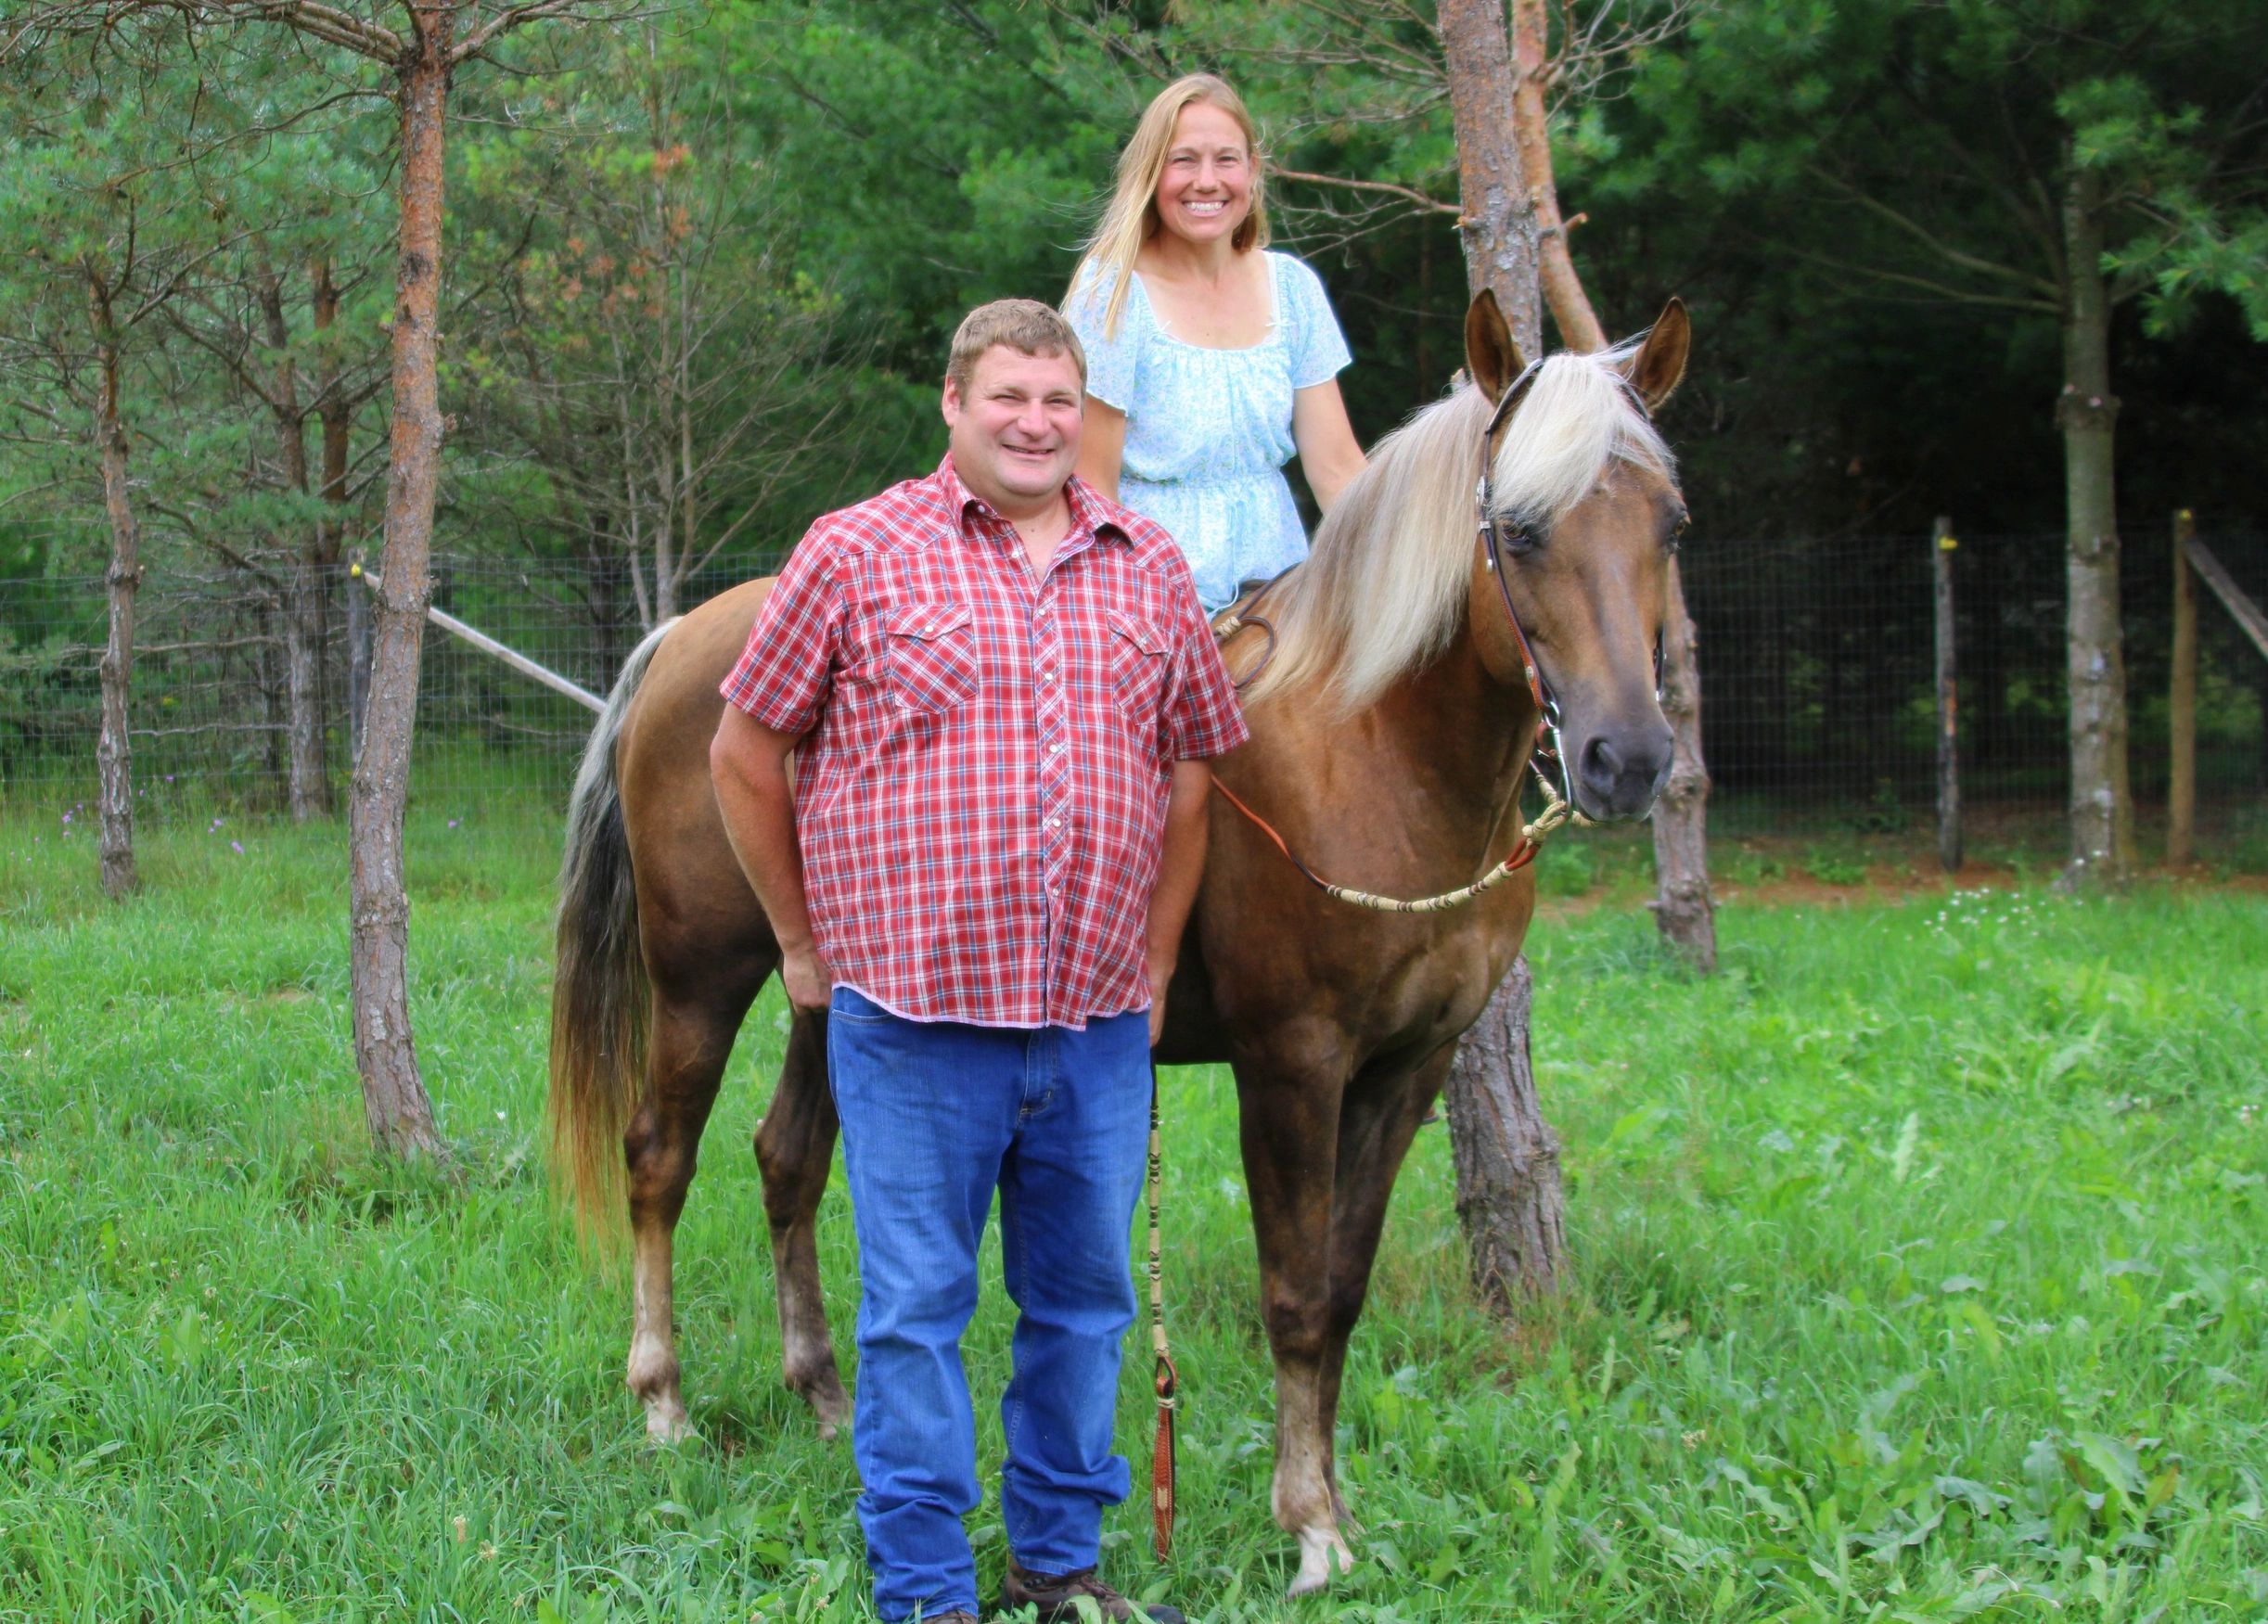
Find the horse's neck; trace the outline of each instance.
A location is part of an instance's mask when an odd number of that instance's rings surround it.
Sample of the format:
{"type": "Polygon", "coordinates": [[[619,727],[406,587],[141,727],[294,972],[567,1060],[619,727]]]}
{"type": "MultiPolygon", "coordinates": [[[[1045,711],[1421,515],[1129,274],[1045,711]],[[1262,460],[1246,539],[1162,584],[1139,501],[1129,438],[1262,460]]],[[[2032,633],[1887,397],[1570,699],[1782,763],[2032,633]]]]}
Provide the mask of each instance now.
{"type": "Polygon", "coordinates": [[[1487,672],[1468,633],[1461,631],[1449,647],[1420,669],[1401,678],[1381,696],[1375,710],[1379,727],[1398,743],[1397,754],[1424,770],[1392,792],[1419,802],[1457,827],[1479,832],[1516,799],[1536,735],[1538,718],[1532,699],[1524,688],[1508,688],[1487,672]]]}

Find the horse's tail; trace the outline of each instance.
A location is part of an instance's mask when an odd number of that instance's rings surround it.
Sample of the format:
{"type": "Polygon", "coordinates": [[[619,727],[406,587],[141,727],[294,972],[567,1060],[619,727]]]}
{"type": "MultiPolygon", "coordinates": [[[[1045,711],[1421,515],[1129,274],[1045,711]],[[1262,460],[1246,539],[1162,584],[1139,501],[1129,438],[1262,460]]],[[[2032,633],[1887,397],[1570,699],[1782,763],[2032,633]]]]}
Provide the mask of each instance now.
{"type": "Polygon", "coordinates": [[[625,662],[584,751],[571,793],[560,875],[552,1009],[548,1109],[555,1188],[563,1181],[584,1236],[608,1252],[619,1242],[625,1208],[623,1132],[639,1098],[646,1061],[649,996],[639,936],[636,895],[615,759],[625,713],[672,620],[646,635],[625,662]]]}

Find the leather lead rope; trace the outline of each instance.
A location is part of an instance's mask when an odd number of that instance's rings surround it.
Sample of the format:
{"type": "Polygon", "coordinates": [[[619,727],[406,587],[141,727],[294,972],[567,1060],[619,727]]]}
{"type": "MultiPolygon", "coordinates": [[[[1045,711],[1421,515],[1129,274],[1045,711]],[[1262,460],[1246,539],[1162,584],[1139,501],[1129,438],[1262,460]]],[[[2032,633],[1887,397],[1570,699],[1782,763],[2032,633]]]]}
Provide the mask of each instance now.
{"type": "Polygon", "coordinates": [[[1156,1066],[1153,1059],[1147,1158],[1147,1270],[1158,1416],[1153,1448],[1152,1490],[1155,1554],[1162,1561],[1170,1556],[1176,1512],[1175,1498],[1177,1477],[1175,1414],[1178,1405],[1178,1374],[1170,1352],[1164,1320],[1161,1254],[1160,1193],[1162,1157],[1160,1099],[1156,1066]]]}

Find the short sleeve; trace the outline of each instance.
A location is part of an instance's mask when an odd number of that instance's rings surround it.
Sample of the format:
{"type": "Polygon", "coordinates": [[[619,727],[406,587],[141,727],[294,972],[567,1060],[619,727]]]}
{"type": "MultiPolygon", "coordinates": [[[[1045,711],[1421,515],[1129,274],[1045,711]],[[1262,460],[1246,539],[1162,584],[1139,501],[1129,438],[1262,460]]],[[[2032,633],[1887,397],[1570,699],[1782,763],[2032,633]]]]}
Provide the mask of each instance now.
{"type": "Polygon", "coordinates": [[[1224,754],[1249,740],[1249,733],[1213,633],[1185,566],[1177,569],[1178,630],[1177,684],[1164,721],[1164,753],[1171,761],[1209,759],[1224,754]]]}
{"type": "Polygon", "coordinates": [[[842,642],[846,601],[825,520],[810,529],[790,556],[757,616],[742,656],[720,688],[726,701],[779,734],[801,736],[816,725],[829,692],[834,664],[842,642]]]}
{"type": "Polygon", "coordinates": [[[1301,261],[1285,255],[1285,286],[1288,304],[1291,384],[1296,390],[1326,382],[1352,363],[1351,353],[1318,275],[1301,261]]]}
{"type": "Polygon", "coordinates": [[[1098,270],[1089,266],[1063,312],[1080,339],[1087,365],[1086,393],[1122,412],[1132,412],[1140,358],[1141,339],[1134,289],[1129,288],[1115,339],[1105,335],[1105,318],[1110,288],[1098,270]]]}

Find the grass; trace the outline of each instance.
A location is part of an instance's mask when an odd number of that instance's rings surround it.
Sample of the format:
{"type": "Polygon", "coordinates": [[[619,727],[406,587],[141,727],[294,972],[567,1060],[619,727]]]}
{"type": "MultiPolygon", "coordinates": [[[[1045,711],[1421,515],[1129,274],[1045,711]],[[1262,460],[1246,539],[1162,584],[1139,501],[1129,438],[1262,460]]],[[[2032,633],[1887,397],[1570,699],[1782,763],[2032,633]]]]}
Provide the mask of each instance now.
{"type": "MultiPolygon", "coordinates": [[[[2029,884],[1815,910],[1728,907],[1721,976],[1698,981],[1662,963],[1643,914],[1609,906],[1538,927],[1536,1046],[1545,1103],[1567,1144],[1573,1290],[1507,1330],[1477,1312],[1465,1287],[1444,1132],[1427,1130],[1405,1172],[1346,1387],[1339,1451],[1364,1560],[1328,1598],[1284,1608],[1290,1545],[1266,1517],[1271,1407],[1227,1077],[1209,1068],[1169,1075],[1168,1288],[1186,1399],[1179,1554],[1160,1569],[1138,1503],[1111,1515],[1108,1560],[1121,1579],[1219,1619],[1617,1619],[2254,1618],[2268,1605],[2268,901],[2192,885],[2073,902],[2029,884]]],[[[780,1044],[780,1005],[767,993],[735,1060],[680,1235],[680,1342],[701,1448],[650,1452],[620,1377],[629,1317],[622,1281],[591,1272],[550,1213],[539,1156],[552,821],[507,799],[420,814],[412,837],[419,1053],[465,1177],[455,1185],[369,1157],[348,1048],[341,831],[178,822],[145,840],[146,896],[121,909],[100,900],[87,841],[19,818],[0,825],[0,1619],[824,1619],[864,1616],[852,1465],[784,1393],[750,1138],[780,1044]]],[[[854,1278],[840,1190],[822,1218],[831,1311],[846,1351],[854,1278]]],[[[998,1390],[1008,1340],[995,1265],[968,1354],[979,1393],[998,1390]]],[[[1121,1438],[1146,1453],[1146,1372],[1130,1357],[1121,1438]]],[[[1002,1554],[996,1502],[972,1519],[988,1583],[1002,1554]]]]}

